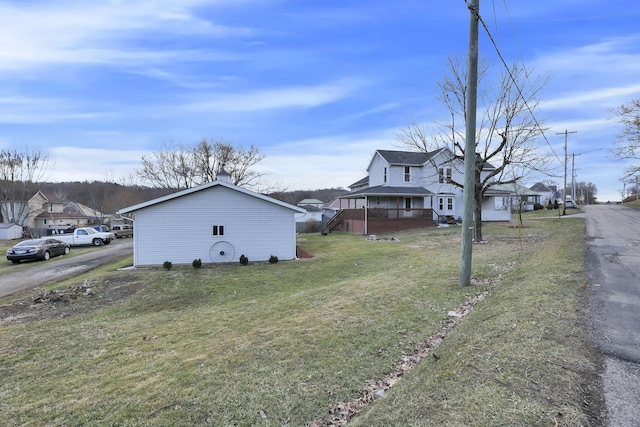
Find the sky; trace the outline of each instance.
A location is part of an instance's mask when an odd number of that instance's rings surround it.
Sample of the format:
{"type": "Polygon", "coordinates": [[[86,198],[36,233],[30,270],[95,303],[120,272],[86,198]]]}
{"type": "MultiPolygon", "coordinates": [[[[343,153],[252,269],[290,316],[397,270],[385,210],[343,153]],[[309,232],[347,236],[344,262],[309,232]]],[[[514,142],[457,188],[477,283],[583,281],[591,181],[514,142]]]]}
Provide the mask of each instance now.
{"type": "MultiPolygon", "coordinates": [[[[376,149],[403,150],[397,134],[412,118],[426,124],[444,120],[450,114],[437,98],[450,56],[466,61],[469,32],[469,12],[465,0],[331,0],[315,1],[293,0],[0,0],[0,149],[39,150],[51,159],[46,181],[99,181],[131,182],[143,156],[163,150],[169,144],[193,145],[203,139],[225,141],[244,148],[254,145],[266,157],[255,169],[264,175],[262,184],[288,191],[349,186],[366,175],[366,168],[376,149]]],[[[544,177],[562,186],[565,134],[569,164],[576,180],[596,184],[599,200],[620,200],[625,162],[614,158],[612,148],[620,127],[611,117],[612,109],[640,96],[640,6],[627,0],[545,0],[531,1],[480,0],[480,13],[489,31],[481,27],[479,52],[497,75],[503,58],[506,62],[521,61],[538,75],[549,77],[536,115],[548,129],[539,144],[555,153],[556,177],[544,177]]]]}

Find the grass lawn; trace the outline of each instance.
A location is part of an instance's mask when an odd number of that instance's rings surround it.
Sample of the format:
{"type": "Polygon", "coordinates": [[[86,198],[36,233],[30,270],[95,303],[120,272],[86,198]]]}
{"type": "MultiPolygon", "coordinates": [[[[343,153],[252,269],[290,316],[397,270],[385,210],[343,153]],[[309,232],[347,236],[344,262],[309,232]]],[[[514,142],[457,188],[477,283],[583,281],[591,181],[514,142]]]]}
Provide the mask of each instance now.
{"type": "Polygon", "coordinates": [[[581,299],[585,290],[583,263],[583,220],[576,218],[559,221],[527,219],[519,230],[503,223],[484,226],[485,243],[473,247],[473,286],[459,289],[460,227],[395,233],[396,240],[369,241],[362,236],[338,233],[300,236],[298,244],[315,258],[289,262],[221,265],[116,271],[105,269],[56,285],[63,290],[81,287],[84,291],[67,300],[32,305],[28,294],[22,302],[14,297],[0,309],[0,425],[61,426],[65,425],[152,426],[197,425],[232,426],[328,426],[341,402],[356,400],[373,380],[384,377],[426,339],[441,331],[451,312],[484,290],[490,292],[450,333],[435,350],[349,422],[357,426],[555,425],[590,425],[600,402],[589,400],[596,387],[600,360],[583,334],[580,321],[581,299]]]}

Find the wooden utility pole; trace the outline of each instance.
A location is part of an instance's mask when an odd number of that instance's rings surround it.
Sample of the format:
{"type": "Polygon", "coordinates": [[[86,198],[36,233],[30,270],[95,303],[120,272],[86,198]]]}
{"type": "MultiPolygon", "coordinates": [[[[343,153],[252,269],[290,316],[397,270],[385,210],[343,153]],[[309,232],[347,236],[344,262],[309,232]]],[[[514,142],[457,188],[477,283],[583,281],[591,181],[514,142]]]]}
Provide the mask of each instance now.
{"type": "Polygon", "coordinates": [[[565,135],[564,146],[564,174],[563,197],[563,208],[562,215],[566,215],[566,199],[567,177],[567,164],[568,160],[567,147],[568,134],[573,134],[578,132],[576,131],[570,131],[566,130],[560,133],[555,133],[559,135],[563,134],[565,135]]]}
{"type": "Polygon", "coordinates": [[[467,103],[465,113],[466,117],[465,130],[465,142],[464,165],[465,165],[463,199],[462,232],[461,259],[459,287],[470,286],[471,282],[472,251],[474,218],[473,217],[475,198],[476,142],[475,138],[476,124],[477,85],[478,53],[479,0],[473,0],[469,3],[470,17],[469,46],[468,53],[466,99],[467,103]]]}

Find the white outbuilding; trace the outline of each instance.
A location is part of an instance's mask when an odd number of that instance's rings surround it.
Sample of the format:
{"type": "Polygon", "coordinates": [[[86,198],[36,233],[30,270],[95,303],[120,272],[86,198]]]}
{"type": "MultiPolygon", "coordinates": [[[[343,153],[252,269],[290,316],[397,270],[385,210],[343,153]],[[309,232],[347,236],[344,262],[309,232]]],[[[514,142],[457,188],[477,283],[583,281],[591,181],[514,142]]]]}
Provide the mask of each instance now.
{"type": "Polygon", "coordinates": [[[22,226],[12,223],[0,223],[0,240],[11,240],[18,239],[22,238],[22,226]]]}
{"type": "Polygon", "coordinates": [[[305,213],[303,209],[231,184],[224,179],[181,191],[119,210],[117,214],[134,220],[134,266],[154,266],[169,261],[173,264],[190,264],[198,258],[204,263],[237,262],[242,254],[252,261],[267,261],[272,255],[281,260],[290,260],[296,258],[296,234],[295,213],[305,213]]]}

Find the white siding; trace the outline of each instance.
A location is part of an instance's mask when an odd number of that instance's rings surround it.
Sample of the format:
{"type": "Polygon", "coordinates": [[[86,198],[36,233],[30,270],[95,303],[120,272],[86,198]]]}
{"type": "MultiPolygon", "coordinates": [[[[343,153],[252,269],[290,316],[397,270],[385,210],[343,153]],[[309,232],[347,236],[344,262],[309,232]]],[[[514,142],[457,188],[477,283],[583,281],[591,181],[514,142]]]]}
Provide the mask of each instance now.
{"type": "Polygon", "coordinates": [[[228,242],[233,248],[233,262],[237,262],[243,253],[251,261],[265,261],[273,254],[281,260],[295,259],[295,233],[294,210],[221,186],[215,186],[136,211],[134,241],[134,262],[135,266],[150,265],[160,265],[165,261],[170,261],[175,264],[189,264],[195,259],[201,259],[203,263],[211,263],[210,252],[213,245],[222,241],[228,242]],[[213,236],[213,225],[224,226],[224,236],[213,236]]]}
{"type": "Polygon", "coordinates": [[[483,200],[482,205],[482,221],[511,221],[511,212],[508,206],[504,206],[502,202],[502,196],[495,197],[491,196],[483,200]]]}
{"type": "Polygon", "coordinates": [[[389,167],[388,163],[384,160],[380,154],[376,152],[370,166],[368,171],[369,175],[369,187],[373,187],[383,185],[389,185],[389,167]],[[387,183],[384,182],[384,168],[387,168],[387,183]]]}

